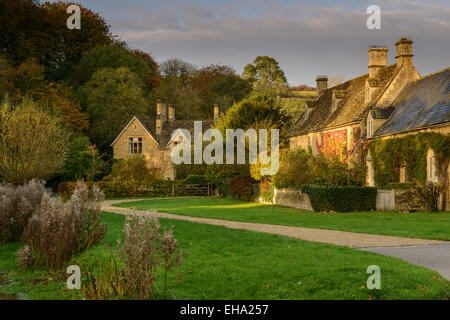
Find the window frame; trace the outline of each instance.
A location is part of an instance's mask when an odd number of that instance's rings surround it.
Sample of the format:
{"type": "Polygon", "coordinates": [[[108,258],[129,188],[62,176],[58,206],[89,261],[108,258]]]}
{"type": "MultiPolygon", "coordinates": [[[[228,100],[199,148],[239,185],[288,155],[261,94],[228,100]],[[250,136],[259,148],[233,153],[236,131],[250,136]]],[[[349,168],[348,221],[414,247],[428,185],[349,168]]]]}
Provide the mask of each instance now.
{"type": "Polygon", "coordinates": [[[143,153],[143,137],[139,136],[129,136],[128,139],[128,154],[130,155],[134,155],[138,154],[138,155],[143,153]]]}

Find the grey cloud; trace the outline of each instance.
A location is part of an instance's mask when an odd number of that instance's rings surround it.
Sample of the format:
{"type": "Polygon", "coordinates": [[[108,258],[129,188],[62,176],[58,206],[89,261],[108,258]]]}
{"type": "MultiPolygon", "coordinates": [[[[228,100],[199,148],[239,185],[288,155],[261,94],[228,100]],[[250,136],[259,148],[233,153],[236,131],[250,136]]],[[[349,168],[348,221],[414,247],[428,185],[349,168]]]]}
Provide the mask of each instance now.
{"type": "Polygon", "coordinates": [[[450,8],[435,4],[414,2],[406,0],[394,1],[378,1],[382,9],[382,30],[367,30],[366,25],[366,17],[365,8],[349,9],[338,7],[322,8],[304,5],[288,8],[271,1],[269,6],[251,18],[246,18],[231,5],[223,7],[219,6],[208,6],[168,5],[156,10],[149,10],[144,7],[134,7],[122,18],[109,20],[114,32],[118,34],[132,46],[151,52],[159,62],[172,57],[178,57],[200,66],[215,63],[231,64],[239,73],[245,64],[252,61],[257,55],[269,55],[275,57],[286,72],[289,82],[293,84],[308,83],[313,85],[313,77],[317,74],[342,75],[347,79],[363,73],[367,71],[367,45],[372,44],[384,44],[390,47],[390,63],[394,62],[395,50],[394,43],[399,36],[407,35],[415,39],[415,64],[423,75],[448,66],[448,52],[450,52],[450,8]]]}

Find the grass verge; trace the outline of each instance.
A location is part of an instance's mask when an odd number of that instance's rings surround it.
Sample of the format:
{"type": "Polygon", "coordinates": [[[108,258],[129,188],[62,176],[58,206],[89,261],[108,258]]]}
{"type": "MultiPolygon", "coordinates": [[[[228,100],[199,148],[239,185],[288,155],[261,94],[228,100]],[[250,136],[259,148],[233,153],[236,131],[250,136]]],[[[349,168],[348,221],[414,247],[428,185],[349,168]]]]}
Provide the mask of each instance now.
{"type": "Polygon", "coordinates": [[[428,212],[402,213],[381,211],[338,213],[327,213],[313,212],[292,208],[244,201],[228,198],[196,197],[194,198],[171,198],[122,203],[115,206],[142,210],[153,209],[163,212],[187,216],[228,220],[246,222],[337,230],[350,231],[355,232],[427,239],[450,240],[450,215],[447,211],[434,213],[428,212]]]}
{"type": "MultiPolygon", "coordinates": [[[[393,258],[373,253],[353,250],[345,247],[315,243],[274,235],[175,220],[159,219],[163,227],[174,226],[174,233],[180,244],[181,248],[190,254],[183,267],[184,281],[170,292],[170,298],[179,299],[370,299],[449,299],[450,283],[436,272],[393,258]],[[367,275],[366,270],[369,265],[378,265],[381,270],[381,290],[370,290],[366,288],[367,275]]],[[[65,288],[66,275],[64,270],[50,273],[44,270],[24,270],[16,266],[15,252],[22,244],[0,245],[0,270],[6,271],[9,278],[13,279],[13,286],[0,288],[2,292],[20,292],[22,298],[33,299],[71,299],[70,295],[65,288]]],[[[108,231],[103,243],[92,248],[73,258],[69,264],[78,264],[83,272],[97,270],[102,262],[106,262],[111,251],[116,253],[116,239],[122,237],[121,229],[124,221],[124,216],[111,213],[104,213],[104,220],[108,225],[108,231]]],[[[77,291],[74,297],[82,298],[77,291]]]]}

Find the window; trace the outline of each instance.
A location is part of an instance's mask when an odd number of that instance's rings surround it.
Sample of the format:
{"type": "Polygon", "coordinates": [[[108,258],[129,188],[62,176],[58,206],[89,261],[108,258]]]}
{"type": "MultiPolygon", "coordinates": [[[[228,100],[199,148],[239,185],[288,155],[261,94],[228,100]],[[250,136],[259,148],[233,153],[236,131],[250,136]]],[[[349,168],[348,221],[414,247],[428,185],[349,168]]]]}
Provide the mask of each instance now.
{"type": "Polygon", "coordinates": [[[373,133],[373,123],[370,119],[370,121],[368,121],[368,137],[371,137],[373,133]]]}
{"type": "Polygon", "coordinates": [[[435,171],[434,164],[434,158],[432,155],[429,159],[429,177],[431,181],[434,177],[434,169],[435,171]]]}
{"type": "Polygon", "coordinates": [[[142,154],[142,137],[129,137],[129,154],[142,154]]]}
{"type": "Polygon", "coordinates": [[[435,155],[433,150],[429,150],[427,158],[428,158],[428,165],[427,163],[428,171],[428,181],[436,182],[436,172],[435,155]]]}
{"type": "Polygon", "coordinates": [[[400,173],[399,182],[401,183],[405,183],[407,182],[407,178],[406,173],[407,173],[406,169],[406,165],[405,164],[400,167],[400,173]]]}

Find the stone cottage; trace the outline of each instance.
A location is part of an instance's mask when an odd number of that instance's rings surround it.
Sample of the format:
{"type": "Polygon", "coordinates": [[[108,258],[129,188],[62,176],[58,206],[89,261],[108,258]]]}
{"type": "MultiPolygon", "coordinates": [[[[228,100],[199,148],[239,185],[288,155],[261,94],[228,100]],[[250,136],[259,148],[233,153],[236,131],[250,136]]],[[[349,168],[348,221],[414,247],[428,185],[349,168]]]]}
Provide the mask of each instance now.
{"type": "MultiPolygon", "coordinates": [[[[421,132],[434,132],[444,134],[450,134],[450,68],[445,69],[408,83],[398,95],[391,105],[386,108],[373,108],[368,111],[366,123],[368,128],[366,138],[367,141],[378,139],[387,139],[398,138],[421,132]]],[[[450,178],[450,166],[447,167],[447,177],[443,176],[439,177],[437,173],[437,166],[434,151],[430,148],[427,152],[426,165],[427,181],[432,182],[437,182],[444,186],[447,186],[446,206],[446,210],[450,210],[450,189],[448,185],[450,178]]],[[[370,187],[375,185],[374,173],[370,150],[366,160],[368,170],[367,179],[367,183],[370,187]]],[[[408,164],[406,161],[401,167],[399,172],[398,181],[403,183],[408,181],[407,170],[408,164]]]]}
{"type": "MultiPolygon", "coordinates": [[[[335,153],[345,150],[350,157],[362,142],[369,142],[374,139],[387,139],[422,132],[436,132],[444,134],[450,133],[450,72],[449,68],[421,78],[413,64],[413,41],[403,37],[396,42],[396,64],[387,65],[387,48],[380,46],[370,46],[368,52],[369,72],[331,88],[327,88],[327,76],[318,76],[316,80],[319,96],[307,106],[304,113],[298,118],[288,132],[291,150],[300,147],[306,149],[311,148],[313,154],[330,151],[335,153]]],[[[428,150],[427,163],[427,181],[443,182],[437,180],[433,154],[433,150],[428,150]]],[[[369,151],[366,161],[368,169],[366,183],[371,186],[375,185],[373,168],[369,151]]],[[[407,181],[405,167],[409,164],[405,163],[399,174],[398,183],[407,181]]],[[[449,208],[450,193],[447,186],[447,211],[449,208]]]]}
{"type": "Polygon", "coordinates": [[[401,38],[396,44],[397,52],[395,64],[387,65],[388,48],[381,46],[370,46],[368,52],[368,73],[359,76],[331,88],[327,86],[327,76],[320,76],[316,78],[318,93],[316,99],[306,105],[305,111],[295,122],[288,132],[291,150],[300,147],[306,149],[311,148],[312,153],[316,155],[328,145],[332,145],[336,148],[345,148],[350,155],[353,151],[366,130],[365,123],[368,109],[389,107],[395,98],[408,82],[421,77],[413,64],[412,57],[412,41],[406,38],[401,38]]]}
{"type": "MultiPolygon", "coordinates": [[[[145,157],[148,167],[160,170],[161,178],[174,180],[176,177],[176,170],[171,159],[171,154],[173,147],[179,143],[184,137],[182,131],[177,129],[186,129],[193,137],[194,125],[194,120],[175,120],[175,105],[169,105],[158,99],[157,104],[156,116],[155,120],[143,119],[134,116],[112,143],[113,151],[113,157],[116,159],[122,159],[128,156],[137,154],[145,157]]],[[[219,116],[219,108],[217,104],[214,107],[214,120],[202,120],[202,128],[203,132],[209,129],[219,116]]]]}

